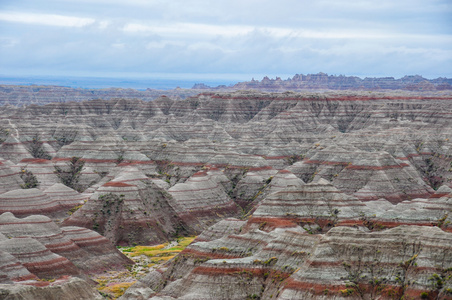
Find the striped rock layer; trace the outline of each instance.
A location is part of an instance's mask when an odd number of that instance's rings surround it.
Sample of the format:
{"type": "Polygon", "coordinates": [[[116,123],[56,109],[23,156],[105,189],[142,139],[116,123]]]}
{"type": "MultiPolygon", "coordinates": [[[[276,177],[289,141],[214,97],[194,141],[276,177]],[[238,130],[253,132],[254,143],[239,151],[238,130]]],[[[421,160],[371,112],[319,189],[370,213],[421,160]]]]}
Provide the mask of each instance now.
{"type": "Polygon", "coordinates": [[[245,228],[259,228],[267,231],[277,228],[288,228],[301,226],[310,233],[324,232],[335,226],[344,225],[365,226],[371,230],[406,225],[438,226],[447,231],[452,231],[451,221],[452,216],[449,212],[452,208],[452,194],[440,198],[424,199],[420,198],[395,204],[383,199],[374,201],[361,201],[355,197],[345,194],[324,179],[304,185],[298,186],[291,186],[283,190],[270,194],[257,205],[253,213],[249,218],[245,228]]]}
{"type": "MultiPolygon", "coordinates": [[[[362,202],[355,197],[343,193],[326,180],[322,179],[316,182],[290,187],[270,194],[258,204],[257,208],[247,221],[232,219],[223,220],[205,231],[157,279],[151,276],[139,283],[153,290],[154,300],[169,297],[176,299],[245,299],[252,296],[264,299],[312,299],[358,297],[388,299],[392,297],[419,297],[424,293],[447,300],[451,282],[447,281],[452,263],[452,228],[450,222],[451,197],[405,201],[396,205],[384,200],[362,202]],[[431,287],[434,274],[444,277],[441,286],[431,287]]],[[[126,295],[123,299],[133,299],[126,295]]]]}
{"type": "Polygon", "coordinates": [[[0,107],[0,158],[0,206],[13,226],[6,226],[1,251],[12,255],[2,263],[1,281],[51,275],[44,265],[56,266],[55,274],[83,274],[85,266],[83,261],[96,265],[95,259],[82,251],[103,257],[96,267],[115,261],[115,255],[101,255],[105,239],[90,229],[95,229],[116,243],[158,243],[176,234],[199,233],[217,221],[230,217],[251,212],[246,222],[228,219],[209,229],[163,273],[149,275],[145,286],[162,297],[193,299],[233,299],[260,298],[269,299],[328,298],[364,295],[369,298],[394,296],[420,297],[422,292],[430,293],[428,297],[444,296],[449,286],[445,283],[429,286],[433,274],[447,278],[450,265],[450,190],[452,186],[451,93],[376,92],[268,93],[242,91],[230,93],[205,93],[182,100],[161,97],[152,101],[121,99],[0,107]],[[11,221],[10,211],[22,216],[38,213],[50,214],[70,209],[65,199],[79,203],[89,197],[87,203],[63,223],[66,227],[58,230],[44,222],[43,235],[11,221]],[[55,167],[66,167],[74,156],[81,157],[85,164],[78,179],[77,188],[86,192],[87,197],[62,189],[54,172],[55,167]],[[20,168],[30,169],[41,183],[38,189],[21,190],[20,168]],[[35,136],[42,142],[42,149],[50,157],[38,158],[31,147],[35,136]],[[380,270],[358,269],[361,264],[376,259],[381,264],[380,270]],[[377,273],[385,288],[360,281],[377,273]],[[42,249],[42,256],[31,257],[25,249],[42,249]]]}
{"type": "Polygon", "coordinates": [[[199,230],[207,227],[216,221],[228,216],[237,214],[238,208],[235,202],[226,193],[222,182],[227,181],[224,175],[213,172],[201,171],[196,173],[186,181],[175,185],[168,190],[172,197],[170,204],[175,210],[178,215],[190,226],[199,230]]]}
{"type": "Polygon", "coordinates": [[[84,206],[62,223],[66,226],[81,226],[95,230],[99,232],[115,244],[130,244],[134,243],[147,244],[167,241],[171,236],[186,233],[188,228],[183,221],[179,218],[177,213],[169,203],[172,199],[170,194],[155,184],[140,172],[122,173],[117,177],[101,186],[96,190],[84,206]]]}
{"type": "MultiPolygon", "coordinates": [[[[449,94],[335,92],[323,93],[264,93],[247,91],[228,93],[204,93],[181,100],[164,97],[151,101],[121,99],[35,105],[18,108],[7,106],[0,108],[0,125],[10,132],[0,146],[0,155],[4,155],[0,169],[8,184],[0,183],[0,207],[2,212],[10,211],[22,216],[39,213],[62,219],[67,211],[90,197],[92,203],[69,219],[65,224],[97,229],[115,242],[144,241],[148,243],[160,242],[179,232],[200,232],[222,218],[254,211],[262,200],[273,192],[293,189],[311,181],[327,180],[339,191],[363,201],[386,200],[394,204],[409,200],[446,197],[452,185],[451,161],[451,98],[449,94]],[[77,189],[86,191],[86,197],[63,190],[55,173],[55,167],[65,168],[74,156],[81,157],[85,165],[78,177],[77,189]],[[17,191],[21,184],[20,168],[25,168],[35,174],[39,182],[38,190],[26,192],[17,191]],[[109,194],[126,197],[125,201],[109,209],[97,197],[109,194]],[[31,146],[37,139],[51,159],[37,158],[31,146]],[[164,192],[168,193],[154,198],[162,200],[163,206],[145,197],[164,192]],[[119,178],[133,173],[140,174],[133,180],[119,178]],[[152,183],[158,187],[146,188],[140,180],[152,183]]],[[[353,219],[358,219],[361,208],[366,215],[373,216],[375,212],[365,210],[362,203],[352,201],[350,206],[355,212],[353,219]]],[[[347,210],[338,208],[344,218],[347,210]]],[[[422,220],[432,221],[432,214],[422,220]]]]}
{"type": "MultiPolygon", "coordinates": [[[[444,184],[451,186],[450,168],[451,156],[450,125],[451,97],[447,93],[442,95],[382,93],[344,92],[319,94],[311,93],[282,93],[236,92],[232,93],[205,93],[179,101],[164,97],[149,102],[123,99],[65,103],[54,103],[42,106],[30,106],[20,109],[5,107],[0,112],[3,116],[1,125],[11,131],[10,137],[1,145],[6,159],[14,156],[14,162],[30,159],[30,151],[25,147],[37,133],[43,144],[58,150],[55,154],[55,163],[79,156],[83,157],[91,170],[81,179],[85,188],[96,179],[96,174],[107,172],[119,164],[134,162],[143,166],[169,160],[181,170],[190,165],[205,164],[251,168],[272,167],[279,170],[304,157],[303,168],[296,175],[306,182],[317,176],[334,181],[335,185],[348,193],[354,193],[365,200],[374,200],[382,197],[394,202],[428,195],[434,193],[428,186],[436,188],[444,184]],[[354,158],[346,153],[360,152],[354,158]],[[381,186],[389,186],[385,193],[381,191],[381,186]],[[350,182],[359,177],[356,183],[350,182]]],[[[36,169],[44,177],[50,178],[50,174],[36,169]]],[[[172,172],[171,185],[177,182],[172,172]]],[[[182,174],[186,179],[193,174],[182,174]]]]}
{"type": "Polygon", "coordinates": [[[8,191],[21,188],[19,187],[25,183],[20,176],[20,169],[15,166],[15,164],[10,161],[6,160],[0,159],[0,195],[8,191]]]}
{"type": "MultiPolygon", "coordinates": [[[[339,226],[322,235],[312,235],[299,228],[276,229],[270,232],[256,230],[243,234],[229,233],[219,239],[206,242],[195,242],[183,251],[177,260],[161,275],[151,274],[135,286],[142,288],[146,287],[152,291],[150,299],[244,299],[252,297],[262,299],[346,299],[352,297],[387,299],[406,297],[420,298],[424,295],[441,299],[450,299],[451,282],[446,279],[450,275],[452,243],[452,234],[442,231],[439,227],[416,226],[412,225],[371,232],[356,228],[339,226]],[[441,285],[432,285],[433,278],[441,277],[441,285]]],[[[122,299],[133,299],[134,285],[122,299]]]]}
{"type": "Polygon", "coordinates": [[[430,186],[423,182],[413,166],[404,160],[396,159],[387,152],[370,152],[362,151],[354,147],[347,146],[345,147],[331,146],[317,152],[310,157],[289,167],[289,170],[303,179],[308,182],[317,178],[327,178],[337,187],[348,194],[352,194],[363,200],[376,200],[380,198],[384,198],[396,203],[402,200],[411,199],[418,197],[429,197],[433,192],[430,186]]]}
{"type": "Polygon", "coordinates": [[[228,179],[221,172],[209,171],[198,172],[184,182],[176,184],[166,191],[160,187],[136,168],[130,167],[120,173],[112,180],[107,182],[98,188],[84,206],[62,223],[66,225],[74,225],[95,229],[116,244],[129,244],[134,243],[149,244],[163,242],[176,235],[190,233],[199,233],[216,221],[228,216],[236,214],[238,210],[237,206],[226,193],[223,184],[228,179]]]}
{"type": "Polygon", "coordinates": [[[0,294],[2,295],[2,299],[36,299],[57,300],[61,299],[72,300],[100,300],[104,298],[86,281],[79,278],[64,276],[50,283],[48,282],[40,282],[36,284],[0,284],[0,294]]]}
{"type": "Polygon", "coordinates": [[[39,214],[46,215],[53,218],[62,218],[66,217],[69,210],[84,203],[87,197],[60,183],[56,183],[44,191],[36,188],[26,189],[18,189],[7,192],[0,195],[0,213],[9,212],[23,217],[35,214],[39,214]]]}
{"type": "Polygon", "coordinates": [[[104,237],[89,229],[77,227],[58,227],[49,217],[36,215],[23,218],[17,218],[11,213],[0,214],[0,251],[7,254],[1,260],[0,274],[4,274],[9,281],[21,281],[41,278],[48,279],[66,275],[70,275],[82,277],[89,273],[118,268],[122,269],[127,264],[132,263],[123,255],[104,237]]]}

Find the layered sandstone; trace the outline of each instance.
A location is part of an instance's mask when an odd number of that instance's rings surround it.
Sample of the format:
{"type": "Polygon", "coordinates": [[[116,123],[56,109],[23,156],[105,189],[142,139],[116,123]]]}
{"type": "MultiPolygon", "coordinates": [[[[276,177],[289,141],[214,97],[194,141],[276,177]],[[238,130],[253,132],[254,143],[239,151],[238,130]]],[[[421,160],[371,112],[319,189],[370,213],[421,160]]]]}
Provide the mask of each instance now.
{"type": "Polygon", "coordinates": [[[45,217],[15,220],[8,214],[2,216],[10,223],[2,227],[5,258],[1,263],[0,281],[7,282],[38,276],[33,272],[47,276],[46,270],[28,271],[13,244],[23,245],[22,249],[42,249],[41,262],[61,259],[57,274],[89,274],[90,266],[103,271],[116,263],[119,267],[126,263],[107,244],[109,240],[117,244],[153,244],[167,241],[179,235],[201,233],[195,242],[165,268],[151,273],[129,293],[159,299],[246,299],[341,298],[347,296],[386,297],[390,294],[418,297],[425,291],[431,297],[446,295],[449,282],[432,290],[430,277],[447,272],[449,266],[452,176],[451,109],[452,98],[449,93],[380,92],[270,93],[242,91],[225,93],[208,92],[182,100],[163,97],[150,101],[126,99],[100,100],[0,108],[1,147],[0,152],[0,205],[3,212],[13,212],[23,217],[39,213],[60,219],[65,227],[60,228],[45,217]],[[69,166],[75,157],[85,164],[70,183],[83,194],[64,186],[54,171],[69,166]],[[360,264],[374,260],[380,261],[379,275],[385,289],[370,284],[371,269],[359,269],[360,264]],[[26,169],[36,176],[39,183],[36,189],[20,189],[24,182],[21,169],[26,169]],[[35,159],[29,146],[38,139],[49,157],[35,159]],[[74,273],[65,259],[74,265],[74,273]],[[73,214],[65,221],[68,212],[73,214]]]}
{"type": "Polygon", "coordinates": [[[65,227],[61,228],[46,216],[35,215],[24,218],[16,218],[11,212],[0,215],[0,231],[1,235],[0,244],[1,251],[8,253],[3,262],[2,272],[12,281],[20,281],[41,278],[56,278],[63,275],[72,275],[84,277],[84,274],[117,268],[121,269],[132,262],[123,255],[104,237],[86,228],[72,227],[65,227]]]}
{"type": "Polygon", "coordinates": [[[244,299],[251,297],[266,299],[320,299],[324,297],[341,299],[350,296],[377,297],[388,300],[392,295],[420,297],[421,293],[447,298],[449,283],[431,289],[431,279],[434,274],[446,274],[452,263],[449,254],[452,250],[449,212],[452,198],[420,199],[393,204],[387,200],[363,201],[342,192],[325,179],[305,184],[292,185],[268,195],[259,204],[251,217],[246,221],[228,219],[218,223],[207,230],[182,252],[179,258],[158,276],[150,275],[125,295],[123,299],[133,299],[133,289],[148,289],[154,299],[244,299]]]}
{"type": "Polygon", "coordinates": [[[189,178],[186,182],[177,184],[169,189],[168,192],[172,197],[170,204],[176,212],[190,227],[194,228],[199,232],[216,221],[228,216],[236,214],[238,210],[237,206],[231,198],[227,195],[221,182],[225,180],[224,175],[213,172],[199,171],[189,178]]]}
{"type": "Polygon", "coordinates": [[[276,229],[267,233],[258,229],[246,233],[226,235],[219,239],[206,242],[196,242],[187,248],[162,276],[150,275],[125,295],[122,299],[134,299],[133,292],[135,288],[140,289],[148,288],[153,299],[244,299],[251,297],[263,299],[341,299],[352,296],[391,298],[395,295],[400,296],[420,297],[421,293],[447,299],[449,284],[431,289],[431,278],[436,274],[443,274],[452,264],[449,253],[452,247],[451,233],[446,233],[437,227],[415,226],[401,226],[383,231],[371,232],[356,228],[341,226],[332,229],[323,235],[311,235],[297,227],[276,229]]]}
{"type": "Polygon", "coordinates": [[[35,214],[51,214],[59,211],[64,210],[63,206],[57,201],[52,200],[49,196],[42,191],[36,188],[29,189],[21,189],[10,191],[0,195],[0,213],[11,212],[16,215],[21,216],[25,216],[35,214]]]}
{"type": "Polygon", "coordinates": [[[0,182],[0,194],[16,189],[19,189],[24,183],[20,176],[20,169],[13,164],[11,161],[0,159],[0,175],[2,179],[0,182]]]}
{"type": "Polygon", "coordinates": [[[0,213],[9,212],[22,217],[38,214],[49,216],[56,220],[67,218],[69,211],[75,207],[83,205],[87,198],[87,196],[79,193],[72,189],[60,183],[56,183],[44,191],[37,188],[23,189],[18,189],[7,192],[0,195],[0,213]]]}
{"type": "Polygon", "coordinates": [[[169,204],[172,199],[170,194],[156,185],[143,174],[136,169],[133,173],[130,168],[128,172],[121,173],[112,180],[105,183],[96,190],[84,206],[62,223],[66,226],[81,226],[95,230],[101,233],[115,244],[127,244],[132,243],[149,244],[166,241],[174,234],[186,233],[188,229],[178,216],[176,210],[169,204]]]}
{"type": "Polygon", "coordinates": [[[35,299],[58,300],[62,299],[73,300],[100,300],[104,298],[91,286],[84,280],[79,278],[63,277],[51,283],[42,282],[34,284],[0,284],[0,294],[4,300],[21,299],[35,299]]]}
{"type": "Polygon", "coordinates": [[[335,146],[331,146],[316,152],[303,160],[288,168],[301,178],[308,182],[318,178],[325,178],[330,180],[337,187],[348,194],[352,194],[362,200],[376,200],[380,198],[384,198],[390,201],[397,202],[418,197],[429,197],[434,191],[426,183],[422,181],[415,169],[408,161],[398,160],[386,152],[372,152],[362,151],[354,147],[346,146],[341,147],[335,146]]]}

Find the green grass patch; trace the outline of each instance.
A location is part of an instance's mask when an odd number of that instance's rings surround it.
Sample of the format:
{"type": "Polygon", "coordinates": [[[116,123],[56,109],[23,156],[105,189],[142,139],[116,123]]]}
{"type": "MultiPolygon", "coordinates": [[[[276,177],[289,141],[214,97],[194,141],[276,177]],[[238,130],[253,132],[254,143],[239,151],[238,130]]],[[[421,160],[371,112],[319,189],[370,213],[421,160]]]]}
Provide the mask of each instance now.
{"type": "MultiPolygon", "coordinates": [[[[166,243],[154,246],[147,246],[125,247],[118,247],[119,250],[128,256],[132,258],[137,256],[144,255],[151,258],[155,258],[155,262],[162,261],[166,261],[172,258],[185,249],[196,237],[185,237],[177,239],[177,244],[173,247],[166,249],[169,245],[169,243],[166,243]]],[[[151,260],[154,262],[154,259],[151,260]]]]}
{"type": "Polygon", "coordinates": [[[149,271],[149,269],[158,267],[162,264],[176,256],[190,244],[196,237],[185,237],[177,239],[177,245],[173,242],[174,247],[168,248],[171,243],[166,243],[153,246],[116,247],[124,254],[135,262],[135,265],[131,266],[128,271],[118,272],[111,272],[93,279],[98,282],[97,290],[110,299],[116,299],[122,295],[136,280],[146,275],[149,271]],[[145,259],[142,257],[144,256],[148,257],[145,259]]]}
{"type": "Polygon", "coordinates": [[[112,299],[116,299],[122,296],[128,288],[136,282],[137,281],[132,281],[134,282],[126,282],[116,283],[109,286],[105,286],[97,289],[101,292],[106,293],[112,297],[112,299]]]}

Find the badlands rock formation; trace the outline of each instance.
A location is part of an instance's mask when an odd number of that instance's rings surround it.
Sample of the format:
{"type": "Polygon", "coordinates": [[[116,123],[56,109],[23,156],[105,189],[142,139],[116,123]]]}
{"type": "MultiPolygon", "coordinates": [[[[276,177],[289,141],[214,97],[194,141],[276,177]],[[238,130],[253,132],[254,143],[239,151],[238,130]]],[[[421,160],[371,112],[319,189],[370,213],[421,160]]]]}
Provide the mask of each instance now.
{"type": "Polygon", "coordinates": [[[71,300],[100,300],[105,299],[84,280],[77,278],[71,278],[63,277],[51,283],[43,283],[32,285],[20,285],[18,284],[14,285],[0,284],[0,295],[4,300],[23,299],[35,299],[58,300],[62,299],[71,300]]]}
{"type": "Polygon", "coordinates": [[[142,173],[135,169],[129,169],[129,173],[123,172],[124,175],[117,177],[97,188],[91,197],[84,206],[63,222],[63,225],[73,225],[82,226],[96,230],[116,244],[145,244],[154,243],[183,234],[187,234],[186,226],[178,216],[175,209],[170,205],[171,195],[166,191],[155,184],[142,173]]]}
{"type": "Polygon", "coordinates": [[[452,198],[445,197],[435,203],[427,204],[427,200],[409,201],[394,205],[387,201],[383,203],[364,202],[340,192],[329,183],[322,180],[271,194],[261,202],[251,218],[247,222],[234,219],[223,220],[207,230],[187,248],[165,269],[152,273],[131,288],[122,299],[135,299],[138,291],[146,290],[150,299],[343,299],[349,297],[362,299],[425,298],[450,299],[452,286],[450,278],[452,263],[452,237],[451,228],[443,225],[451,220],[447,215],[451,208],[452,198]],[[437,224],[442,218],[437,219],[438,211],[447,212],[442,223],[437,224]],[[376,216],[368,218],[372,212],[377,212],[376,216]]]}
{"type": "Polygon", "coordinates": [[[43,106],[3,107],[1,125],[6,136],[1,146],[2,169],[9,184],[4,185],[1,206],[20,215],[43,213],[57,219],[65,218],[61,213],[89,199],[87,206],[72,216],[66,224],[98,229],[116,243],[144,242],[149,243],[161,242],[178,233],[199,233],[221,218],[245,214],[273,192],[324,178],[340,191],[361,201],[385,200],[395,204],[408,200],[446,196],[452,185],[451,167],[450,117],[452,97],[448,94],[417,94],[410,92],[353,92],[315,94],[286,92],[281,94],[253,92],[215,93],[209,92],[181,100],[162,97],[150,102],[124,99],[47,104],[43,106]],[[49,195],[48,189],[62,189],[55,168],[63,169],[70,174],[72,157],[79,157],[84,166],[72,176],[69,186],[85,194],[73,194],[65,203],[49,195]],[[25,170],[32,172],[39,184],[34,191],[19,192],[24,178],[19,175],[25,170]],[[111,194],[126,200],[109,209],[98,199],[111,194]],[[31,206],[23,207],[20,197],[43,203],[37,211],[31,206]],[[125,232],[134,227],[144,229],[129,238],[125,232]],[[154,228],[153,234],[144,233],[146,228],[154,228]],[[32,158],[38,153],[48,159],[32,158]],[[158,218],[151,211],[157,212],[158,218]]]}
{"type": "Polygon", "coordinates": [[[157,244],[184,235],[200,234],[195,242],[165,267],[148,275],[125,295],[125,299],[149,299],[315,299],[416,297],[448,299],[450,292],[452,198],[452,95],[446,91],[422,93],[404,91],[376,92],[264,93],[253,91],[223,93],[207,92],[181,100],[169,97],[160,97],[152,101],[120,99],[0,107],[0,217],[5,220],[0,226],[1,265],[0,281],[7,282],[68,275],[83,278],[93,269],[104,270],[129,263],[107,241],[118,245],[157,244]],[[29,253],[41,252],[36,265],[29,253]]]}
{"type": "Polygon", "coordinates": [[[104,237],[93,231],[78,227],[59,227],[48,217],[36,215],[32,215],[25,218],[16,218],[10,211],[0,215],[0,299],[102,299],[89,283],[88,274],[100,273],[106,270],[123,269],[132,262],[123,255],[104,237]]]}
{"type": "Polygon", "coordinates": [[[0,104],[21,105],[27,105],[31,103],[38,104],[45,104],[55,102],[84,101],[95,99],[102,99],[125,98],[152,100],[163,94],[177,98],[184,98],[198,94],[201,91],[196,89],[188,90],[184,89],[160,90],[149,89],[142,91],[131,89],[116,88],[96,89],[92,89],[74,88],[58,86],[40,86],[34,85],[30,86],[8,85],[0,85],[0,104]]]}
{"type": "Polygon", "coordinates": [[[391,90],[402,90],[402,89],[414,91],[415,90],[424,91],[451,90],[452,79],[440,78],[430,80],[418,75],[412,76],[405,76],[399,79],[396,79],[392,77],[374,78],[367,77],[363,79],[354,76],[330,75],[323,73],[305,75],[301,74],[297,74],[291,78],[284,80],[278,77],[272,79],[265,77],[260,81],[254,80],[247,82],[241,82],[231,87],[238,89],[256,89],[268,91],[301,90],[306,89],[313,89],[354,90],[378,90],[382,89],[391,90]]]}
{"type": "Polygon", "coordinates": [[[17,218],[11,213],[7,212],[0,215],[0,232],[3,238],[0,244],[1,250],[12,255],[31,273],[41,278],[52,278],[62,275],[80,275],[91,272],[101,272],[106,269],[113,268],[122,268],[131,262],[116,249],[106,238],[91,230],[79,227],[60,227],[46,216],[34,215],[23,218],[17,218]]]}
{"type": "Polygon", "coordinates": [[[0,213],[7,212],[11,212],[18,216],[27,216],[31,214],[41,214],[50,216],[61,217],[67,216],[67,211],[75,206],[84,204],[84,197],[68,187],[58,183],[44,191],[42,191],[36,188],[24,189],[18,189],[7,192],[0,195],[0,213]]]}
{"type": "Polygon", "coordinates": [[[298,91],[309,90],[394,90],[427,91],[443,91],[452,89],[452,79],[446,78],[426,79],[419,75],[407,76],[397,79],[392,77],[372,78],[367,77],[363,79],[355,76],[331,75],[323,73],[316,74],[297,74],[291,78],[284,80],[278,77],[271,79],[266,76],[261,81],[254,80],[242,82],[229,86],[222,85],[215,87],[211,87],[202,83],[196,84],[190,89],[154,90],[156,89],[139,90],[118,88],[90,89],[74,88],[58,86],[43,86],[33,85],[29,86],[11,85],[0,85],[0,105],[7,104],[13,105],[44,104],[55,102],[85,101],[96,99],[113,99],[117,98],[140,99],[150,101],[164,94],[172,98],[183,99],[196,95],[206,90],[225,91],[247,90],[251,89],[270,92],[298,91]]]}

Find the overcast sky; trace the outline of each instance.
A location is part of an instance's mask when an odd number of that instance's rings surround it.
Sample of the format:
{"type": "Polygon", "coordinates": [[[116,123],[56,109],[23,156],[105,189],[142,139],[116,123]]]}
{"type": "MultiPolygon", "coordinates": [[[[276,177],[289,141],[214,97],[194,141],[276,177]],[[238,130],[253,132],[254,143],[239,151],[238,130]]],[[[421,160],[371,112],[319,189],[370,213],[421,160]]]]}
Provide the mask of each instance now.
{"type": "Polygon", "coordinates": [[[427,78],[452,77],[452,0],[277,0],[214,0],[20,0],[0,0],[0,75],[39,75],[144,77],[157,74],[170,77],[180,74],[195,74],[192,76],[258,76],[262,75],[279,76],[324,72],[332,75],[385,76],[422,75],[427,78]]]}

